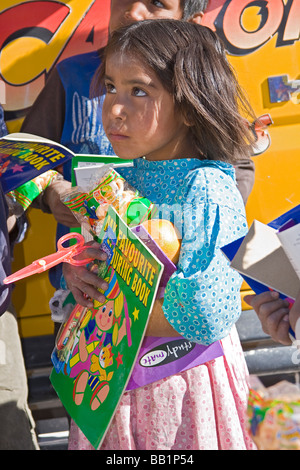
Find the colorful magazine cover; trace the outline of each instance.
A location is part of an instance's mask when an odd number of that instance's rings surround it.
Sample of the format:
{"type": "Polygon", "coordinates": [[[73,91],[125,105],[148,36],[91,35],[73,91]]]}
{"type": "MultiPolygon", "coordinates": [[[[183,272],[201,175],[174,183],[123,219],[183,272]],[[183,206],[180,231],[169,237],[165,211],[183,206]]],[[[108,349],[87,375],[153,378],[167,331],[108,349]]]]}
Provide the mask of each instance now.
{"type": "Polygon", "coordinates": [[[4,193],[8,193],[48,171],[53,169],[71,159],[75,155],[70,150],[60,144],[44,138],[29,134],[23,133],[13,133],[0,138],[0,177],[4,193]]]}
{"type": "Polygon", "coordinates": [[[156,257],[122,220],[111,206],[107,212],[100,236],[103,247],[108,254],[108,260],[99,264],[97,272],[109,282],[109,289],[105,292],[106,301],[103,305],[95,301],[92,309],[85,309],[77,306],[58,338],[57,344],[52,355],[53,369],[50,379],[58,395],[67,411],[94,447],[99,449],[124,390],[125,390],[140,348],[149,317],[157,292],[163,270],[163,266],[156,257]]]}

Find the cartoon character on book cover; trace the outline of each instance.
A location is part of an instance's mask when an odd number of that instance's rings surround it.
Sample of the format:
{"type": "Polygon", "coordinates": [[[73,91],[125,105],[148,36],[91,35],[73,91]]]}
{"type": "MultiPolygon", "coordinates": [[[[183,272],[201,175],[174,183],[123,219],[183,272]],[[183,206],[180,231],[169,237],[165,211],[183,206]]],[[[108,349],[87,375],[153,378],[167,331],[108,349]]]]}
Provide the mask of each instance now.
{"type": "Polygon", "coordinates": [[[81,406],[87,386],[92,390],[92,397],[90,403],[91,409],[95,410],[104,402],[108,395],[110,388],[109,382],[116,371],[115,366],[119,367],[122,363],[122,357],[115,349],[120,343],[126,339],[129,347],[131,345],[130,322],[126,298],[120,289],[114,269],[111,266],[108,271],[108,276],[106,280],[110,283],[106,294],[106,301],[102,304],[94,301],[94,308],[89,310],[86,315],[80,326],[68,364],[67,374],[74,379],[73,399],[76,405],[81,406]]]}

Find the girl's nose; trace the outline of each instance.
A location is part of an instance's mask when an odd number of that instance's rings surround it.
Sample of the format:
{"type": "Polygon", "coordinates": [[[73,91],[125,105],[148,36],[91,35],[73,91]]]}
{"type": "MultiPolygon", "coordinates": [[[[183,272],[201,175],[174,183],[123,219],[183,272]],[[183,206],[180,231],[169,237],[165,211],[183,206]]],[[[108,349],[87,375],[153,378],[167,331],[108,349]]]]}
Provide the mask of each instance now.
{"type": "Polygon", "coordinates": [[[124,119],[125,115],[125,112],[124,105],[118,102],[116,102],[112,105],[111,110],[111,112],[112,116],[116,119],[124,119]]]}
{"type": "Polygon", "coordinates": [[[132,2],[125,13],[125,16],[126,20],[130,21],[135,22],[141,21],[147,19],[147,9],[144,3],[140,1],[134,1],[136,2],[132,2]]]}

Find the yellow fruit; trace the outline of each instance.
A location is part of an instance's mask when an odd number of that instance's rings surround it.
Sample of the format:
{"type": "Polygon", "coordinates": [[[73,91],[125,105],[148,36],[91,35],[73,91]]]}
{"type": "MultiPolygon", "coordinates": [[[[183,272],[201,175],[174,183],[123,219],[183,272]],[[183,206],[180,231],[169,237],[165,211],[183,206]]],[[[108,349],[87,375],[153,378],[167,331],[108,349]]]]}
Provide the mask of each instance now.
{"type": "Polygon", "coordinates": [[[174,264],[177,264],[179,257],[181,243],[180,240],[180,235],[178,231],[170,221],[162,219],[151,219],[145,221],[141,224],[148,232],[161,249],[168,257],[174,264]]]}

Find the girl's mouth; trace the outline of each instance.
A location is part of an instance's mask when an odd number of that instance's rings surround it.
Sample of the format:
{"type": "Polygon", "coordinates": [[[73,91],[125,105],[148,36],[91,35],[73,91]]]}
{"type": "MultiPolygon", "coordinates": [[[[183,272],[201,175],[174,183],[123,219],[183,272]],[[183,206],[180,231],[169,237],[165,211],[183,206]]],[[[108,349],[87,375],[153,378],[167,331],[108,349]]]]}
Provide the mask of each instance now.
{"type": "Polygon", "coordinates": [[[128,136],[119,132],[117,132],[111,131],[113,132],[109,132],[108,135],[109,140],[116,142],[124,141],[124,140],[128,139],[128,136]]]}

